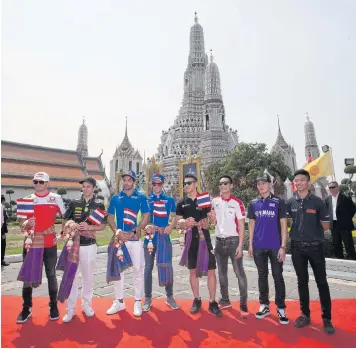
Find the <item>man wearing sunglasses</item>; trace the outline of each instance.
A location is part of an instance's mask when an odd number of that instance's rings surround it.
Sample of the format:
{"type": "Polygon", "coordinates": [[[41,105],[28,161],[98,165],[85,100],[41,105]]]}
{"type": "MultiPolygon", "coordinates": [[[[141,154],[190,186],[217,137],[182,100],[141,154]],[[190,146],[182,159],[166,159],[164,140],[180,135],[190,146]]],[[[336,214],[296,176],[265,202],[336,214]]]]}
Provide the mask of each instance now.
{"type": "MultiPolygon", "coordinates": [[[[152,177],[152,191],[148,198],[148,203],[150,210],[150,220],[153,225],[164,228],[164,230],[159,232],[156,229],[152,241],[154,248],[152,252],[150,253],[147,246],[149,244],[147,239],[144,240],[144,248],[145,264],[144,277],[145,299],[143,307],[143,311],[146,312],[150,311],[152,303],[152,274],[157,248],[157,242],[158,234],[170,234],[172,231],[172,226],[168,225],[170,216],[174,219],[176,208],[175,202],[173,198],[165,194],[163,190],[164,178],[163,174],[154,174],[152,177]],[[160,217],[155,214],[155,203],[159,202],[164,203],[165,209],[165,217],[160,217]]],[[[175,310],[180,308],[173,297],[173,283],[169,283],[165,288],[167,299],[166,304],[175,310]]],[[[170,253],[170,262],[172,262],[171,258],[173,253],[170,253]]],[[[173,274],[173,269],[171,269],[171,270],[173,274]]]]}
{"type": "MultiPolygon", "coordinates": [[[[61,196],[57,194],[48,191],[49,181],[49,175],[44,172],[39,172],[34,175],[33,182],[35,189],[35,193],[28,196],[26,199],[33,199],[34,203],[34,216],[28,220],[25,227],[22,226],[26,219],[20,218],[20,226],[26,230],[33,229],[35,234],[34,241],[35,246],[43,248],[43,259],[39,260],[33,259],[33,269],[41,268],[44,263],[46,276],[48,281],[48,288],[50,300],[50,320],[57,320],[59,317],[59,312],[57,306],[57,299],[58,287],[55,269],[57,260],[57,246],[55,242],[55,233],[54,226],[57,213],[63,215],[65,211],[64,205],[61,196]]],[[[24,283],[22,294],[23,300],[23,308],[17,319],[17,323],[25,323],[32,314],[32,287],[38,287],[42,280],[34,280],[37,284],[34,286],[24,283]]],[[[24,265],[26,262],[26,250],[24,247],[23,251],[24,265]]]]}
{"type": "Polygon", "coordinates": [[[213,199],[212,204],[212,210],[213,214],[216,218],[215,234],[216,240],[215,250],[214,250],[218,268],[218,272],[221,294],[222,297],[219,302],[219,309],[231,308],[231,304],[229,299],[228,282],[228,260],[231,259],[234,272],[238,280],[240,295],[240,311],[243,316],[248,315],[247,300],[247,279],[243,265],[243,251],[245,216],[245,208],[242,201],[232,195],[233,186],[231,177],[225,175],[220,178],[219,185],[221,196],[213,199]]]}
{"type": "MultiPolygon", "coordinates": [[[[195,173],[187,173],[184,178],[184,189],[186,196],[178,202],[176,211],[175,224],[182,218],[186,220],[186,228],[192,228],[192,239],[188,253],[188,268],[190,271],[190,282],[192,290],[194,296],[194,300],[190,312],[193,314],[198,313],[201,307],[201,299],[199,296],[199,280],[196,271],[198,255],[199,241],[200,238],[197,225],[200,221],[207,218],[211,210],[210,208],[199,208],[197,201],[197,177],[195,173]]],[[[216,293],[216,276],[215,272],[216,266],[216,262],[211,241],[209,230],[202,228],[207,246],[208,250],[208,278],[209,300],[209,312],[219,317],[223,315],[215,299],[216,293]]]]}
{"type": "Polygon", "coordinates": [[[332,234],[334,251],[336,258],[344,259],[343,243],[345,247],[347,259],[356,260],[355,246],[354,245],[352,235],[352,231],[354,227],[352,219],[356,212],[356,207],[351,198],[339,192],[339,186],[337,182],[333,181],[328,185],[331,195],[327,198],[326,203],[329,210],[330,222],[330,226],[332,234]]]}
{"type": "Polygon", "coordinates": [[[277,313],[280,324],[288,324],[289,321],[286,315],[285,292],[285,284],[283,276],[283,262],[285,259],[285,253],[287,234],[287,225],[286,206],[284,201],[275,196],[271,193],[272,183],[271,177],[266,172],[258,176],[256,180],[259,195],[256,199],[252,200],[248,208],[249,228],[249,256],[254,258],[258,273],[258,282],[260,307],[255,316],[258,319],[262,319],[270,314],[269,299],[268,268],[268,259],[270,261],[275,288],[275,302],[277,306],[277,313]]]}

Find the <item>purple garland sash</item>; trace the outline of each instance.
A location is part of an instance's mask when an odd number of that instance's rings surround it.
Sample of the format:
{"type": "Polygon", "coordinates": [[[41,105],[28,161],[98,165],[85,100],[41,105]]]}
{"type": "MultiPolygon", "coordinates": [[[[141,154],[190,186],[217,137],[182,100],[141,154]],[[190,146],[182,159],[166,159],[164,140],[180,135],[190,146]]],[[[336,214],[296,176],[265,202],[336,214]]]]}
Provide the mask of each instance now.
{"type": "Polygon", "coordinates": [[[172,246],[169,235],[165,234],[161,234],[158,231],[157,240],[157,259],[156,261],[158,269],[158,277],[160,286],[165,286],[173,284],[173,278],[172,255],[172,246]]]}
{"type": "Polygon", "coordinates": [[[125,243],[121,243],[121,247],[123,254],[123,259],[124,260],[120,261],[117,256],[118,247],[115,246],[116,242],[113,237],[108,247],[108,253],[107,270],[106,279],[108,284],[112,281],[117,281],[122,279],[120,273],[127,269],[133,265],[132,261],[125,243]]]}
{"type": "Polygon", "coordinates": [[[24,260],[20,271],[17,280],[24,282],[24,287],[31,287],[35,288],[41,285],[42,281],[43,257],[44,251],[44,247],[31,247],[27,253],[24,260]]]}

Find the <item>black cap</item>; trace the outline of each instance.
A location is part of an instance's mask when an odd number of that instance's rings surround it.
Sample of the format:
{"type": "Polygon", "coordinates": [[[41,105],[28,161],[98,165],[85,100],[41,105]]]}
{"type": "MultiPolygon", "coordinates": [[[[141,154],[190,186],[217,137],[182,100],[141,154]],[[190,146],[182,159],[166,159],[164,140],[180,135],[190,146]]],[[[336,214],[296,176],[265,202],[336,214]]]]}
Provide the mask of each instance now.
{"type": "Polygon", "coordinates": [[[260,181],[271,183],[271,177],[266,173],[264,173],[262,174],[258,176],[257,176],[256,180],[257,182],[260,181]]]}
{"type": "Polygon", "coordinates": [[[194,178],[197,182],[198,180],[197,175],[193,172],[189,172],[184,176],[184,180],[186,178],[194,178]]]}
{"type": "Polygon", "coordinates": [[[81,184],[84,184],[82,183],[86,182],[90,183],[95,187],[97,184],[96,180],[92,177],[88,177],[78,182],[81,184]]]}

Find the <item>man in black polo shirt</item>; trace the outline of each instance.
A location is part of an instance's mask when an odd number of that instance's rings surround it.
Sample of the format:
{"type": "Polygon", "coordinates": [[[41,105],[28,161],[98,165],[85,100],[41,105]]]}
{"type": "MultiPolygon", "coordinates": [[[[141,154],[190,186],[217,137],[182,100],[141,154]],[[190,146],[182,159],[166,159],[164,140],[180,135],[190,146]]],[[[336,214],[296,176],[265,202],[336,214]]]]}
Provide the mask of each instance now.
{"type": "MultiPolygon", "coordinates": [[[[188,268],[190,271],[190,282],[194,298],[193,304],[190,312],[194,314],[200,311],[201,305],[201,299],[199,296],[199,280],[196,273],[196,269],[198,256],[199,236],[197,225],[202,219],[207,219],[210,209],[211,208],[199,208],[197,202],[197,178],[195,173],[187,173],[184,178],[184,189],[187,196],[178,202],[176,210],[176,216],[173,223],[174,227],[178,221],[182,218],[186,220],[186,225],[188,228],[192,227],[192,239],[189,251],[188,252],[188,268]]],[[[209,231],[203,228],[204,237],[207,245],[209,258],[208,263],[208,286],[210,299],[209,300],[209,311],[219,317],[223,315],[215,300],[216,290],[216,274],[215,276],[216,262],[215,257],[212,252],[213,248],[211,242],[209,231]]]]}
{"type": "MultiPolygon", "coordinates": [[[[73,282],[72,289],[67,301],[67,310],[66,314],[63,318],[63,322],[67,322],[71,321],[76,311],[76,305],[79,294],[78,289],[78,274],[82,274],[82,309],[86,316],[90,317],[94,316],[94,312],[91,306],[93,294],[93,280],[97,251],[96,239],[84,236],[80,236],[79,263],[77,273],[73,282]]],[[[99,226],[94,225],[86,219],[98,208],[105,211],[105,207],[94,195],[94,191],[96,187],[96,179],[89,177],[79,182],[82,186],[82,190],[83,194],[81,198],[71,201],[64,215],[65,220],[74,220],[77,230],[100,231],[105,230],[106,222],[106,216],[99,226]]],[[[66,224],[64,220],[63,226],[66,224]]]]}
{"type": "Polygon", "coordinates": [[[336,331],[331,321],[331,298],[326,273],[324,246],[324,231],[329,230],[329,218],[326,206],[323,200],[310,193],[310,175],[308,171],[302,169],[295,172],[294,176],[294,180],[297,190],[297,196],[289,199],[287,205],[287,216],[292,219],[291,235],[292,251],[292,260],[298,279],[298,288],[302,315],[296,319],[294,326],[298,328],[304,327],[310,324],[309,292],[308,281],[309,283],[308,261],[312,268],[319,292],[324,330],[328,334],[332,334],[336,331]]]}

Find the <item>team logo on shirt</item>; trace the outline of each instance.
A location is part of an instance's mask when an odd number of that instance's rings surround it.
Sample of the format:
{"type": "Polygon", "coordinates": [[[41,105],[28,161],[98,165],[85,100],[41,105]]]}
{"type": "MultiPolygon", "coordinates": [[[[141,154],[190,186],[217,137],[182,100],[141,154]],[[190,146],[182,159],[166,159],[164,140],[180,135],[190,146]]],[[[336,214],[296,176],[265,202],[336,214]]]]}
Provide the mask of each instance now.
{"type": "Polygon", "coordinates": [[[48,198],[48,202],[55,202],[55,197],[52,196],[48,198]]]}
{"type": "Polygon", "coordinates": [[[182,205],[183,208],[186,207],[190,206],[190,204],[186,204],[182,205]]]}
{"type": "Polygon", "coordinates": [[[274,203],[269,203],[270,208],[271,207],[275,207],[277,205],[274,203]]]}
{"type": "Polygon", "coordinates": [[[255,213],[256,217],[275,217],[275,211],[271,210],[257,210],[255,213]]]}
{"type": "Polygon", "coordinates": [[[306,213],[316,214],[317,213],[315,209],[308,209],[307,208],[306,213]]]}

